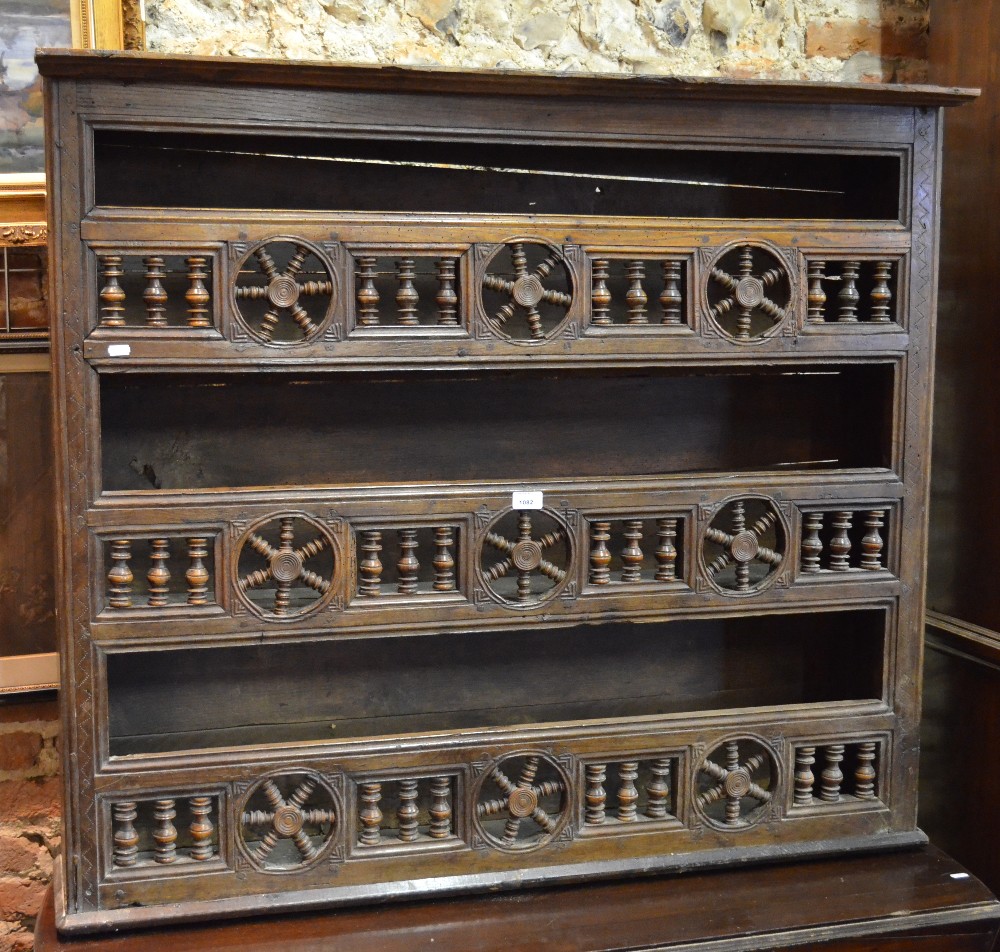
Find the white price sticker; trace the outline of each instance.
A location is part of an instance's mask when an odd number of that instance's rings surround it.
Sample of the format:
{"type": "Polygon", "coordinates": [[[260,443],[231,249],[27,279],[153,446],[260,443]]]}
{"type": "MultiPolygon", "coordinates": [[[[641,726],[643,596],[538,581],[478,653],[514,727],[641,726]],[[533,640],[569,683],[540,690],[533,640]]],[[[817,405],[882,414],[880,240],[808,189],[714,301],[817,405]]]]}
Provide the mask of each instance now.
{"type": "Polygon", "coordinates": [[[518,510],[539,510],[543,508],[543,492],[539,491],[523,490],[512,493],[512,508],[518,510]]]}
{"type": "Polygon", "coordinates": [[[108,344],[107,352],[109,357],[128,357],[131,352],[130,344],[125,343],[108,344]]]}

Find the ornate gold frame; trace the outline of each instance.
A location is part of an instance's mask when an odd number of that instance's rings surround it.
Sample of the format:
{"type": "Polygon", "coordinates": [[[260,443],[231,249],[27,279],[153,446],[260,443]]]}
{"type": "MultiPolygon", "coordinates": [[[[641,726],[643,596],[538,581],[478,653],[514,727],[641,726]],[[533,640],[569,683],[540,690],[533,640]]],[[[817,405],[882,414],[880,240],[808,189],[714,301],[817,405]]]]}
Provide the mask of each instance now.
{"type": "MultiPolygon", "coordinates": [[[[144,49],[145,43],[142,0],[69,0],[73,47],[81,48],[118,49],[144,49]]],[[[46,208],[45,175],[39,174],[0,175],[0,247],[41,245],[46,243],[48,235],[46,208]]],[[[33,655],[0,657],[0,694],[45,690],[54,688],[58,679],[58,657],[54,652],[33,655]]],[[[43,353],[0,353],[0,373],[48,371],[48,355],[43,353]]]]}
{"type": "MultiPolygon", "coordinates": [[[[142,0],[69,0],[73,46],[79,48],[120,49],[143,49],[145,44],[142,0]]],[[[0,246],[44,244],[47,239],[44,174],[0,175],[0,246]]]]}

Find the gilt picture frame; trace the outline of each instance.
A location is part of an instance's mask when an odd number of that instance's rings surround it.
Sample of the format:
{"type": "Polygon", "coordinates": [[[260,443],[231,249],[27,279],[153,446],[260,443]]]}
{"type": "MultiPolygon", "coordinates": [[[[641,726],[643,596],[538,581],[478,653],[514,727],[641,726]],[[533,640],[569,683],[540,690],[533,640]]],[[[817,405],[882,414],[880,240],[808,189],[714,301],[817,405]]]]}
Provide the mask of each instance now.
{"type": "MultiPolygon", "coordinates": [[[[13,0],[0,11],[0,252],[4,265],[4,292],[9,311],[10,297],[8,257],[45,246],[48,238],[40,84],[34,64],[35,46],[66,46],[103,49],[141,49],[145,47],[142,0],[13,0]]],[[[0,631],[0,696],[55,689],[59,683],[58,657],[43,634],[34,645],[0,631]]],[[[13,334],[0,351],[0,377],[48,374],[49,366],[45,333],[13,334]]],[[[4,499],[10,505],[16,495],[12,471],[19,461],[7,459],[4,499]]],[[[0,576],[23,574],[24,566],[0,564],[0,576]]],[[[48,467],[46,458],[23,461],[32,471],[48,467]]],[[[16,513],[0,513],[11,532],[16,513]]],[[[46,455],[45,447],[39,447],[35,455],[46,455]]],[[[9,616],[5,624],[17,624],[17,620],[9,616]]]]}

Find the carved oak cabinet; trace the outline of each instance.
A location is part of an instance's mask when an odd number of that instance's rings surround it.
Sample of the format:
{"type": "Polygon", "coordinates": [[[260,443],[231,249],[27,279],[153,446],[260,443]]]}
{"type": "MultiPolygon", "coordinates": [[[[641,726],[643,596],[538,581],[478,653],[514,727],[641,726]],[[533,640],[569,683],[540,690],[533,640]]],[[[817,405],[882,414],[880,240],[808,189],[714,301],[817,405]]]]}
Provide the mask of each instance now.
{"type": "Polygon", "coordinates": [[[64,680],[66,829],[58,921],[68,931],[360,902],[917,843],[915,795],[941,108],[971,95],[957,90],[486,74],[53,53],[39,57],[47,92],[61,524],[61,640],[64,680]]]}

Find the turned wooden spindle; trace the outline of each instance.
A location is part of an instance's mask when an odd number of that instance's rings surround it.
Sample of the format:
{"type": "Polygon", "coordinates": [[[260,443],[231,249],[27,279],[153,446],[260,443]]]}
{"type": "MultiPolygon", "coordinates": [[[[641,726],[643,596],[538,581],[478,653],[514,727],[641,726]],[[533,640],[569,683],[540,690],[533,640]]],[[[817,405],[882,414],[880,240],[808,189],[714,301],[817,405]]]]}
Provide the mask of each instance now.
{"type": "Polygon", "coordinates": [[[188,539],[188,550],[189,566],[185,574],[187,585],[187,602],[191,605],[204,605],[208,603],[208,583],[210,575],[204,561],[208,556],[208,537],[193,537],[188,539]]]}
{"type": "Polygon", "coordinates": [[[892,294],[889,284],[892,271],[892,262],[883,260],[875,262],[874,273],[874,285],[870,293],[871,307],[871,323],[889,323],[891,319],[890,312],[892,294]]]}
{"type": "MultiPolygon", "coordinates": [[[[735,324],[735,337],[739,340],[750,340],[754,307],[739,307],[735,324]]],[[[739,271],[741,275],[751,276],[754,270],[753,251],[751,245],[744,245],[741,249],[739,255],[739,271]]],[[[727,808],[732,806],[734,801],[730,801],[727,808]]]]}
{"type": "Polygon", "coordinates": [[[170,557],[169,540],[165,538],[150,539],[150,567],[147,574],[147,579],[149,588],[148,603],[149,607],[163,607],[167,605],[169,600],[169,585],[171,574],[167,565],[170,557]]]}
{"type": "Polygon", "coordinates": [[[115,866],[124,867],[131,867],[137,864],[139,836],[134,824],[137,816],[137,805],[135,801],[124,801],[112,804],[113,838],[113,862],[115,866]]]}
{"type": "Polygon", "coordinates": [[[377,530],[365,530],[360,532],[361,540],[361,549],[363,557],[359,564],[359,570],[360,574],[359,593],[364,596],[374,597],[380,595],[381,589],[381,577],[383,566],[378,554],[382,551],[381,540],[381,532],[377,530]]]}
{"type": "Polygon", "coordinates": [[[833,513],[831,523],[833,534],[829,542],[830,560],[830,569],[836,571],[846,571],[850,569],[849,558],[852,546],[849,535],[852,523],[853,513],[848,511],[838,511],[833,513]]]}
{"type": "Polygon", "coordinates": [[[884,524],[885,510],[874,510],[865,512],[865,522],[866,532],[861,541],[861,551],[860,568],[867,570],[878,570],[883,567],[881,560],[884,543],[880,531],[884,524]]]}
{"type": "Polygon", "coordinates": [[[434,533],[435,554],[432,562],[435,574],[433,586],[434,590],[445,592],[454,591],[456,587],[455,560],[451,550],[454,543],[454,533],[452,527],[448,526],[436,527],[434,533]]]}
{"type": "Polygon", "coordinates": [[[794,801],[795,805],[807,805],[812,803],[815,778],[812,769],[815,759],[816,747],[808,746],[795,749],[794,801]]]}
{"type": "Polygon", "coordinates": [[[610,313],[611,295],[607,283],[609,275],[609,261],[605,259],[595,259],[592,264],[592,324],[602,326],[612,324],[610,313]]]}
{"type": "Polygon", "coordinates": [[[361,784],[359,792],[362,808],[359,813],[361,828],[358,841],[365,846],[376,846],[381,842],[381,826],[383,815],[379,806],[382,795],[380,782],[366,782],[361,784]]]}
{"type": "Polygon", "coordinates": [[[606,778],[606,764],[589,764],[585,766],[586,784],[586,795],[585,823],[592,825],[598,825],[604,823],[606,819],[606,791],[604,785],[606,778]]]}
{"type": "Polygon", "coordinates": [[[664,287],[659,297],[659,301],[662,310],[661,325],[682,325],[682,306],[683,300],[680,288],[681,274],[681,262],[676,260],[664,260],[662,264],[664,287]]]}
{"type": "Polygon", "coordinates": [[[637,818],[637,802],[640,794],[635,784],[638,775],[638,762],[630,761],[619,764],[619,788],[617,794],[618,804],[617,819],[622,822],[634,822],[637,818]]]}
{"type": "Polygon", "coordinates": [[[638,325],[648,323],[647,307],[648,297],[643,287],[643,281],[645,277],[645,264],[642,260],[629,261],[626,268],[629,283],[629,287],[626,295],[626,303],[628,307],[627,323],[631,325],[638,325]]]}
{"type": "Polygon", "coordinates": [[[431,803],[429,809],[430,823],[428,833],[431,838],[440,839],[450,837],[452,830],[451,784],[449,777],[435,777],[430,780],[430,789],[431,803]]]}
{"type": "MultiPolygon", "coordinates": [[[[279,550],[289,551],[293,548],[295,529],[295,518],[286,516],[279,519],[279,550]]],[[[277,615],[284,615],[289,612],[291,604],[291,586],[279,586],[274,594],[273,612],[277,615]]]]}
{"type": "Polygon", "coordinates": [[[612,556],[607,544],[611,537],[610,533],[611,523],[604,521],[591,523],[591,534],[590,571],[589,580],[591,584],[608,584],[610,580],[610,565],[612,561],[612,556]]]}
{"type": "Polygon", "coordinates": [[[146,286],[143,295],[147,313],[146,322],[147,326],[158,327],[167,327],[166,311],[167,293],[162,282],[166,275],[164,258],[160,256],[144,257],[143,262],[146,268],[146,286]]]}
{"type": "Polygon", "coordinates": [[[377,326],[379,322],[378,308],[380,296],[375,284],[377,276],[376,266],[377,258],[370,256],[365,256],[358,259],[358,274],[360,282],[356,297],[358,307],[357,320],[358,326],[377,326]]]}
{"type": "Polygon", "coordinates": [[[397,563],[398,578],[397,589],[400,594],[416,594],[418,590],[418,579],[420,564],[415,554],[418,544],[417,529],[400,529],[398,535],[400,554],[397,563]]]}
{"type": "Polygon", "coordinates": [[[185,299],[187,306],[187,326],[195,328],[204,328],[212,326],[208,306],[210,295],[206,285],[207,275],[207,261],[205,257],[193,256],[185,259],[188,270],[187,278],[190,285],[185,294],[185,299]]]}
{"type": "Polygon", "coordinates": [[[102,255],[100,259],[104,284],[99,293],[100,305],[100,327],[118,327],[125,326],[124,311],[125,293],[118,280],[125,274],[122,266],[123,258],[119,255],[102,255]]]}
{"type": "Polygon", "coordinates": [[[815,573],[820,571],[823,547],[820,535],[823,525],[823,512],[805,512],[803,516],[803,534],[801,546],[801,569],[803,573],[815,573]]]}
{"type": "Polygon", "coordinates": [[[111,566],[107,574],[109,607],[118,609],[131,607],[132,601],[131,594],[131,586],[134,577],[129,565],[131,558],[131,540],[125,539],[111,540],[110,546],[111,566]]]}
{"type": "Polygon", "coordinates": [[[810,260],[808,266],[807,323],[823,323],[825,318],[824,312],[827,299],[822,283],[825,277],[824,271],[826,262],[821,260],[810,260]]]}
{"type": "Polygon", "coordinates": [[[875,742],[862,742],[857,747],[857,763],[854,773],[854,791],[856,798],[864,800],[872,800],[876,798],[875,790],[876,772],[874,764],[877,746],[875,742]]]}
{"type": "MultiPolygon", "coordinates": [[[[519,571],[517,581],[517,599],[521,602],[531,601],[531,585],[532,579],[530,571],[519,571]]],[[[527,543],[532,541],[532,526],[530,513],[526,511],[520,511],[518,517],[518,538],[520,543],[527,543]]]]}
{"type": "Polygon", "coordinates": [[[641,581],[641,572],[643,560],[643,554],[640,544],[642,537],[643,524],[641,520],[628,520],[623,523],[624,535],[626,544],[621,553],[622,568],[621,575],[621,582],[636,582],[641,581]]]}
{"type": "Polygon", "coordinates": [[[859,274],[860,263],[856,261],[845,261],[842,266],[841,287],[837,297],[838,303],[838,323],[857,323],[857,310],[860,297],[856,284],[859,274]]]}
{"type": "Polygon", "coordinates": [[[155,862],[165,865],[175,862],[177,857],[176,850],[177,830],[173,823],[176,816],[175,801],[171,799],[161,799],[154,801],[154,828],[153,833],[155,862]]]}
{"type": "Polygon", "coordinates": [[[405,842],[412,842],[418,838],[419,830],[418,824],[419,810],[417,803],[418,793],[418,782],[414,779],[399,780],[399,805],[397,810],[398,830],[398,838],[405,842]]]}
{"type": "Polygon", "coordinates": [[[456,275],[456,258],[441,258],[436,263],[439,288],[436,297],[436,301],[438,308],[438,324],[446,326],[457,326],[459,322],[457,314],[457,308],[459,299],[455,289],[456,275]]]}
{"type": "Polygon", "coordinates": [[[655,554],[657,567],[654,578],[658,581],[672,581],[677,579],[677,550],[675,544],[678,520],[674,518],[662,518],[657,520],[657,530],[658,544],[655,554]]]}
{"type": "Polygon", "coordinates": [[[823,749],[825,767],[820,776],[820,786],[819,799],[828,802],[835,802],[840,800],[843,775],[840,766],[844,756],[845,745],[830,745],[823,749]]]}
{"type": "Polygon", "coordinates": [[[668,815],[670,788],[671,760],[664,758],[651,761],[650,768],[652,777],[646,787],[647,803],[645,814],[649,819],[665,819],[668,815]]]}
{"type": "Polygon", "coordinates": [[[403,326],[419,326],[419,320],[417,312],[419,301],[418,293],[414,285],[415,273],[415,260],[411,258],[404,258],[397,261],[397,273],[398,287],[396,298],[399,324],[403,326]]]}
{"type": "Polygon", "coordinates": [[[211,820],[212,798],[208,796],[196,796],[189,799],[188,803],[192,818],[189,828],[192,845],[190,851],[190,858],[197,861],[206,861],[212,858],[215,852],[213,842],[214,826],[211,820]]]}

